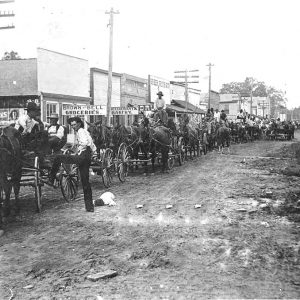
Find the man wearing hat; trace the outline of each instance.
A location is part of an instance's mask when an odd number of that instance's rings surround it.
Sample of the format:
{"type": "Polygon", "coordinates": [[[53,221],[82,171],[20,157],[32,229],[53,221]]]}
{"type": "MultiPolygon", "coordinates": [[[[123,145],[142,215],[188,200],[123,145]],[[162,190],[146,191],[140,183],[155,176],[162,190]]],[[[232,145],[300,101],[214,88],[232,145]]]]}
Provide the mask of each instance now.
{"type": "Polygon", "coordinates": [[[38,123],[35,119],[37,115],[39,110],[35,102],[29,102],[25,110],[27,110],[27,114],[23,115],[21,115],[18,119],[15,124],[15,128],[21,132],[23,133],[21,134],[31,133],[31,131],[36,124],[38,124],[38,123]]]}
{"type": "Polygon", "coordinates": [[[166,111],[165,110],[165,102],[163,98],[163,94],[160,90],[157,94],[158,97],[155,102],[155,107],[157,110],[156,116],[155,117],[155,121],[161,121],[162,125],[166,126],[168,122],[168,115],[166,111]]]}
{"type": "Polygon", "coordinates": [[[64,127],[58,124],[58,120],[59,118],[57,113],[52,113],[48,118],[50,122],[50,127],[48,128],[49,140],[49,144],[51,149],[55,152],[59,151],[63,146],[64,140],[64,127]]]}
{"type": "Polygon", "coordinates": [[[95,145],[89,132],[83,128],[84,124],[80,117],[72,117],[67,120],[75,134],[74,146],[75,150],[75,155],[67,154],[60,154],[56,155],[49,175],[49,179],[47,183],[53,186],[56,175],[59,169],[61,163],[70,164],[76,164],[79,168],[80,176],[84,194],[85,207],[87,212],[94,212],[94,207],[92,199],[92,192],[89,180],[89,168],[90,168],[92,153],[93,155],[97,154],[97,150],[95,145]]]}

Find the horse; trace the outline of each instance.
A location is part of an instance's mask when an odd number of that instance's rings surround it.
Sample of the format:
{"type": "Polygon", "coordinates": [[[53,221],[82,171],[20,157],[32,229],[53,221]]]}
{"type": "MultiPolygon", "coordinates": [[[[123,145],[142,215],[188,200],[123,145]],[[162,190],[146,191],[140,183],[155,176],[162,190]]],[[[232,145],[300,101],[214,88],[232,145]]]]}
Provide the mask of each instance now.
{"type": "Polygon", "coordinates": [[[89,125],[88,130],[93,140],[99,154],[100,149],[105,149],[110,147],[111,146],[112,132],[111,128],[105,125],[101,124],[101,122],[92,123],[86,122],[89,125]]]}
{"type": "Polygon", "coordinates": [[[199,136],[198,132],[197,130],[192,128],[189,124],[185,125],[181,125],[181,130],[183,137],[185,145],[187,146],[186,151],[186,157],[189,150],[191,160],[196,154],[200,153],[199,136]]]}
{"type": "Polygon", "coordinates": [[[19,132],[14,128],[10,126],[0,129],[0,166],[1,164],[0,173],[0,226],[2,222],[2,216],[7,217],[10,213],[10,197],[12,188],[13,186],[15,197],[15,212],[19,213],[20,209],[19,200],[20,183],[22,174],[22,167],[21,136],[19,132]]]}
{"type": "MultiPolygon", "coordinates": [[[[147,130],[143,121],[142,124],[131,126],[120,125],[114,128],[112,136],[112,142],[113,146],[116,150],[116,154],[119,147],[122,143],[126,144],[131,159],[136,160],[143,159],[141,160],[147,161],[148,157],[148,150],[144,142],[146,138],[147,134],[147,130]]],[[[145,169],[145,173],[147,173],[147,162],[144,163],[145,169]]],[[[135,164],[135,169],[137,169],[139,165],[135,164]]]]}
{"type": "Polygon", "coordinates": [[[215,148],[216,138],[216,126],[214,121],[207,121],[204,123],[203,134],[203,142],[207,145],[207,149],[211,151],[212,150],[215,148]]]}
{"type": "Polygon", "coordinates": [[[149,150],[151,154],[152,170],[153,174],[155,170],[154,167],[155,158],[157,157],[158,153],[161,153],[161,162],[162,166],[161,171],[163,173],[168,173],[168,167],[169,151],[172,141],[172,135],[169,128],[162,126],[158,126],[150,127],[149,129],[148,142],[149,150]]]}
{"type": "Polygon", "coordinates": [[[230,128],[229,128],[224,125],[219,124],[217,127],[216,134],[216,139],[217,145],[219,149],[219,153],[223,154],[223,148],[225,147],[225,143],[228,148],[228,155],[230,152],[230,147],[231,139],[230,132],[230,128]]]}

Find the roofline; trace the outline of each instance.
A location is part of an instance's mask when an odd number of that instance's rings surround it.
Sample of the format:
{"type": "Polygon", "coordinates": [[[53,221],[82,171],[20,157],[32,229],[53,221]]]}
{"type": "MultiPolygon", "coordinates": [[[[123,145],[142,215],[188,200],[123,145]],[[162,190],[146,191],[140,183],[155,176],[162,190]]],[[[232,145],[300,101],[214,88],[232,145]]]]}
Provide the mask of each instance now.
{"type": "MultiPolygon", "coordinates": [[[[145,81],[146,84],[148,81],[148,79],[140,77],[126,73],[122,73],[121,75],[133,77],[132,78],[132,80],[136,80],[136,81],[140,80],[141,81],[145,81]]],[[[130,79],[131,79],[131,78],[127,78],[130,79]]]]}
{"type": "MultiPolygon", "coordinates": [[[[92,68],[90,68],[91,73],[94,72],[98,72],[106,74],[108,74],[108,71],[106,70],[94,67],[92,68]]],[[[112,72],[113,75],[121,77],[123,75],[120,73],[112,72]]]]}
{"type": "Polygon", "coordinates": [[[5,60],[0,60],[2,62],[6,62],[17,61],[32,60],[37,60],[37,58],[21,58],[19,59],[15,59],[11,60],[11,59],[6,60],[4,59],[5,60]]]}
{"type": "Polygon", "coordinates": [[[83,58],[67,54],[56,51],[51,50],[39,47],[36,49],[39,49],[54,53],[70,57],[86,61],[88,61],[88,60],[83,58]]]}
{"type": "Polygon", "coordinates": [[[92,99],[91,97],[87,97],[71,95],[57,94],[54,93],[40,92],[42,96],[52,98],[61,98],[67,100],[80,100],[91,101],[92,99]]]}
{"type": "Polygon", "coordinates": [[[221,94],[218,92],[213,90],[209,90],[212,92],[217,94],[221,94]]]}
{"type": "Polygon", "coordinates": [[[238,100],[228,100],[224,101],[220,101],[219,103],[221,104],[222,103],[236,103],[240,101],[238,100]]]}

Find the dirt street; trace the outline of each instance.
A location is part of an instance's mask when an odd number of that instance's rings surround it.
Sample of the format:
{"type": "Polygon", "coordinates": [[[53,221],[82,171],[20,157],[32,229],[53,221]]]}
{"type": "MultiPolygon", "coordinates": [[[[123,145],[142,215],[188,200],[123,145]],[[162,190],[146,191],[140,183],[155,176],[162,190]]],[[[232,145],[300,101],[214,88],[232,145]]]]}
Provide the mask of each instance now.
{"type": "MultiPolygon", "coordinates": [[[[293,157],[296,140],[292,142],[257,141],[253,143],[233,145],[231,155],[222,155],[212,152],[174,168],[169,175],[157,173],[153,176],[144,176],[138,173],[131,175],[123,185],[114,177],[114,185],[108,190],[115,194],[117,206],[111,207],[106,206],[96,207],[95,213],[85,213],[82,197],[70,204],[64,203],[59,191],[44,188],[43,212],[39,214],[34,213],[33,190],[22,188],[22,216],[10,218],[5,226],[5,233],[0,239],[0,299],[210,299],[265,298],[287,299],[300,299],[300,179],[287,171],[297,163],[293,157]],[[86,276],[109,270],[118,271],[115,277],[90,281],[86,276]]],[[[94,199],[105,191],[99,177],[92,177],[94,199]]],[[[300,141],[300,132],[296,136],[300,141]]]]}

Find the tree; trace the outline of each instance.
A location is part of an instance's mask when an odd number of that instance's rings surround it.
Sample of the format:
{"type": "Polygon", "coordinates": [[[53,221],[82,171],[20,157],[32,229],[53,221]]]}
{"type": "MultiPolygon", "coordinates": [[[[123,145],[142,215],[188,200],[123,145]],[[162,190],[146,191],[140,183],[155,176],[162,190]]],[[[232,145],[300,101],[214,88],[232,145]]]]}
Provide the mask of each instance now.
{"type": "Polygon", "coordinates": [[[286,97],[285,92],[284,92],[273,87],[268,87],[267,93],[270,100],[270,113],[271,117],[275,117],[277,113],[278,113],[281,111],[286,109],[287,98],[286,97]]]}
{"type": "Polygon", "coordinates": [[[22,58],[18,55],[18,53],[14,51],[9,51],[11,52],[5,52],[3,58],[2,56],[2,60],[18,60],[22,58]]]}
{"type": "Polygon", "coordinates": [[[267,96],[267,87],[265,83],[250,77],[247,77],[244,82],[233,82],[225,84],[223,84],[220,93],[225,94],[231,94],[250,95],[251,93],[251,88],[252,90],[252,95],[255,96],[259,96],[263,97],[267,96]]]}

